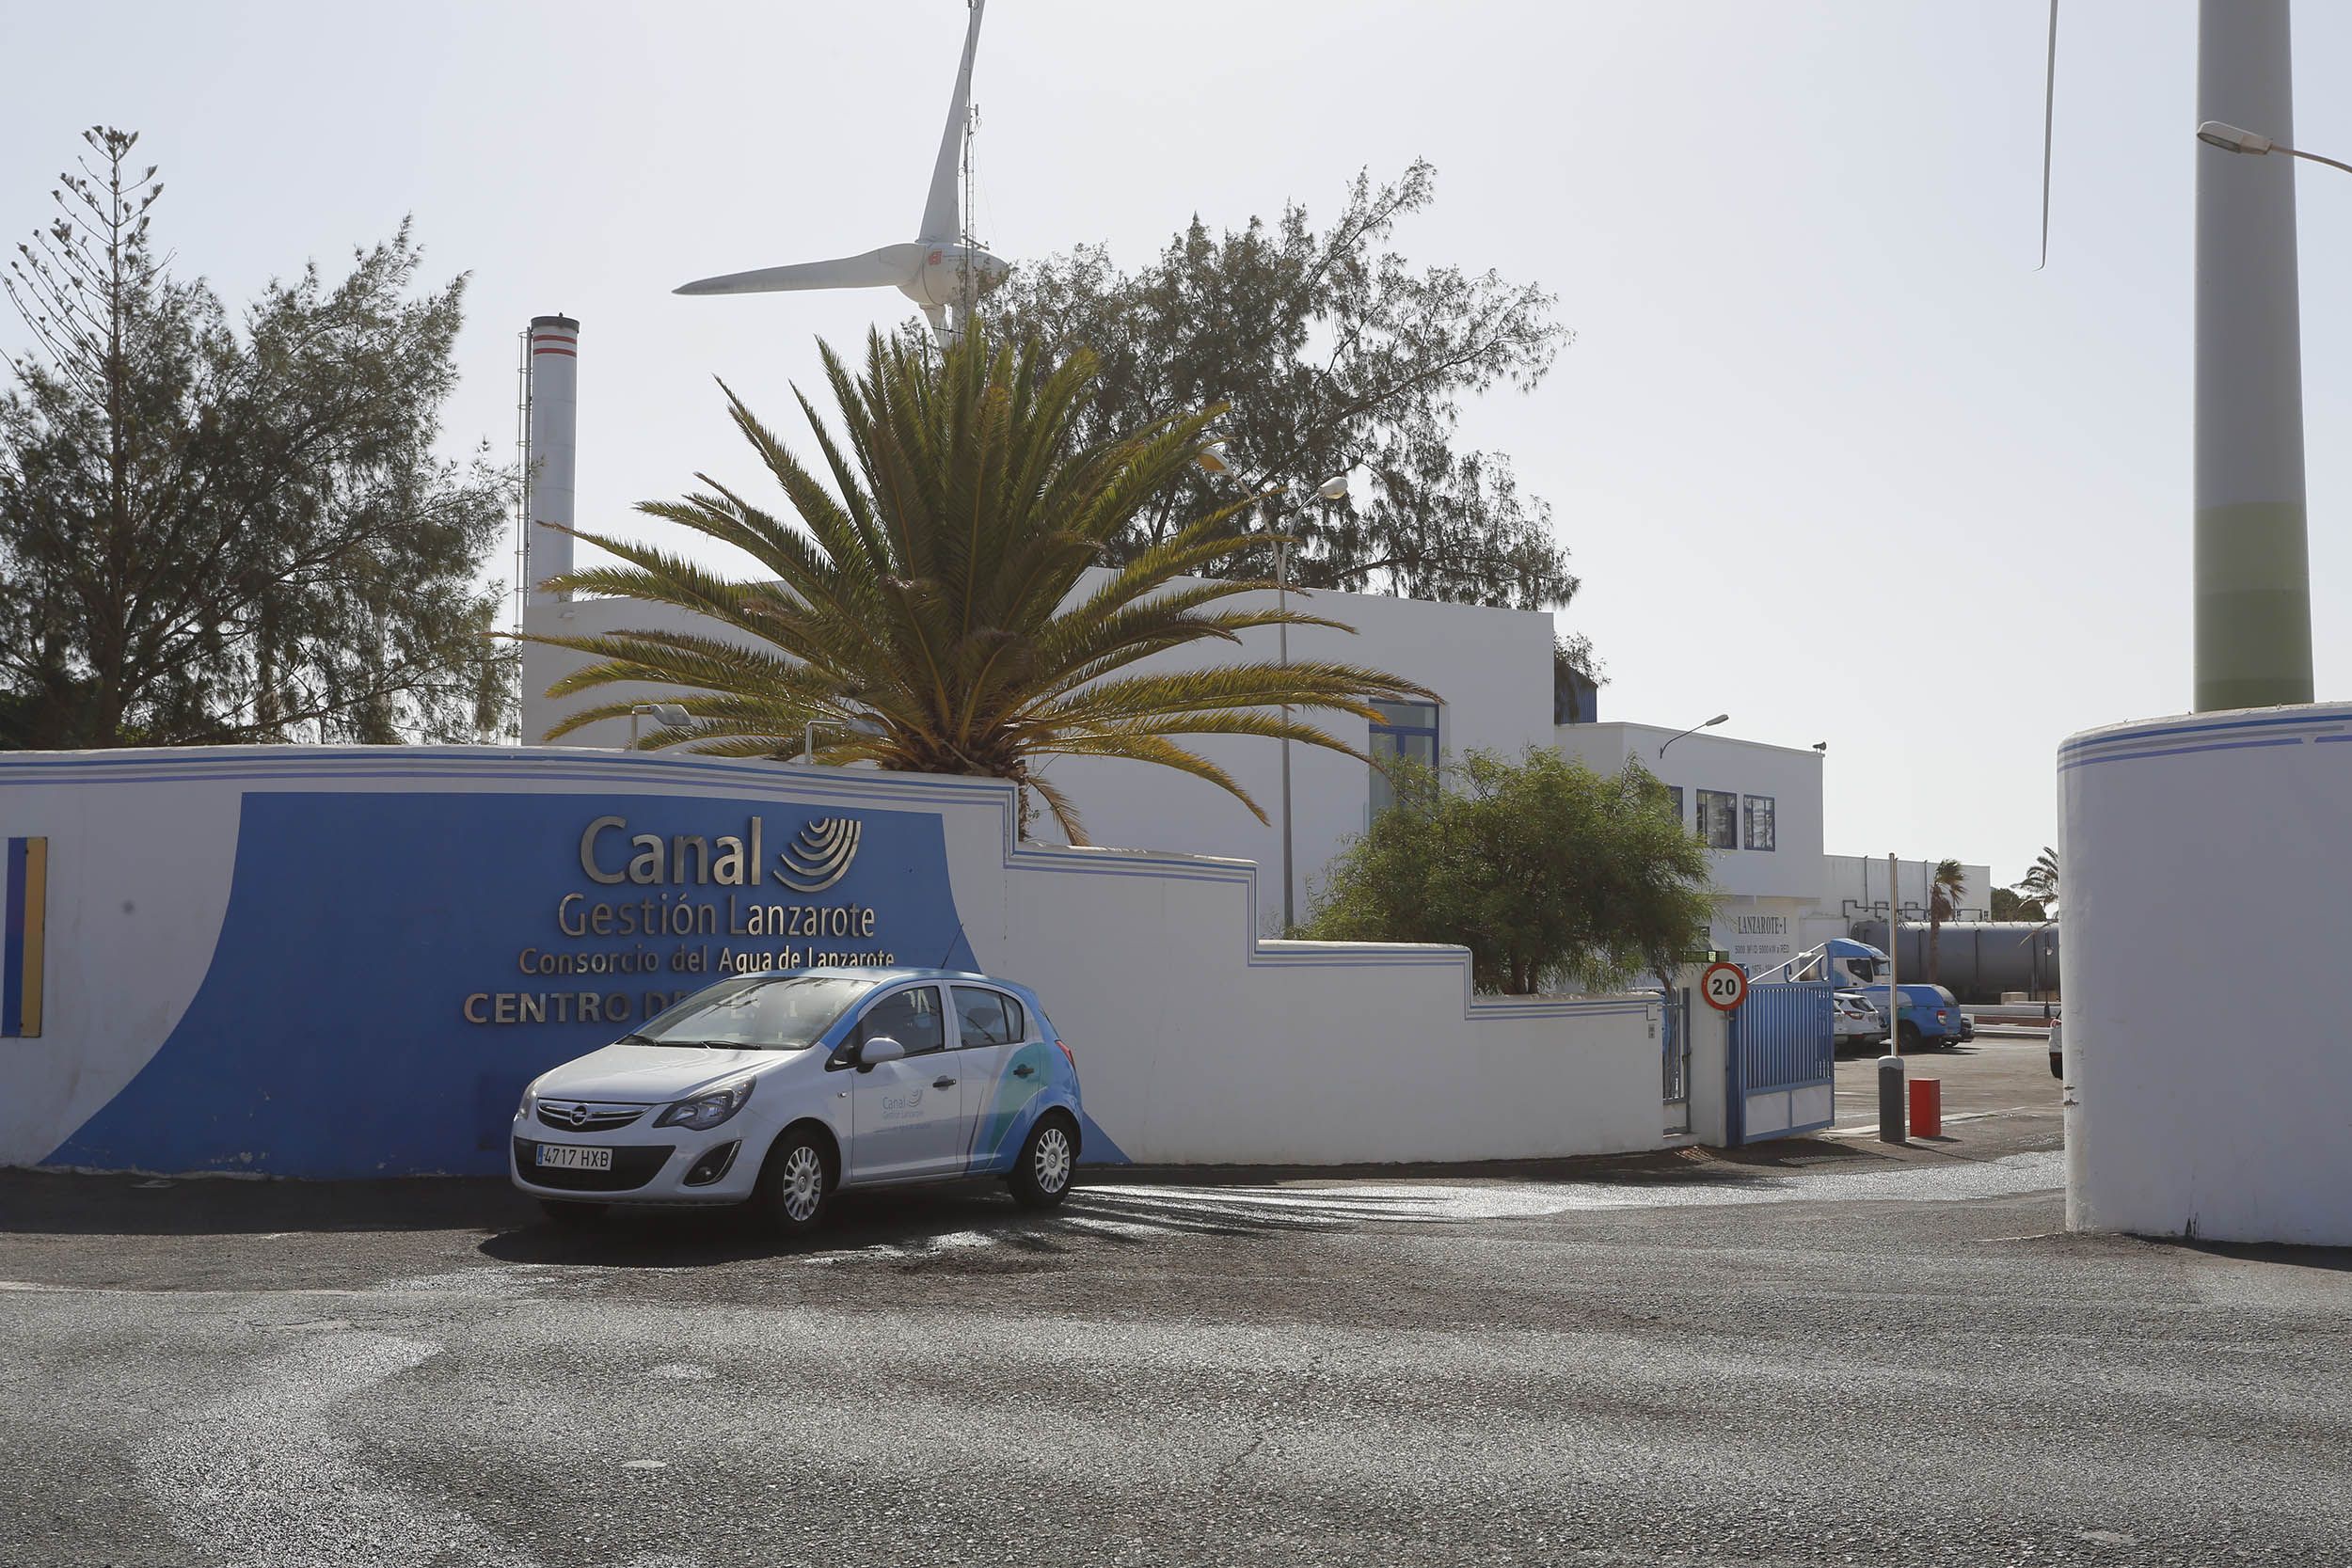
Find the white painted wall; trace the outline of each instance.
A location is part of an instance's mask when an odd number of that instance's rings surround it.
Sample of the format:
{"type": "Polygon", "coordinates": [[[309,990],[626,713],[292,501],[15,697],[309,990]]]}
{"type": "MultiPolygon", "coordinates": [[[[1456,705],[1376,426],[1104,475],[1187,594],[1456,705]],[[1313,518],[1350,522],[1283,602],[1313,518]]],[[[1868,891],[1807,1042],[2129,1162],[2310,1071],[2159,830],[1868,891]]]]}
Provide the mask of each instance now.
{"type": "MultiPolygon", "coordinates": [[[[1248,863],[1016,843],[1010,786],[988,781],[539,749],[302,747],[15,755],[0,761],[0,825],[52,840],[47,1026],[40,1038],[0,1043],[0,1164],[41,1162],[153,1058],[204,977],[230,898],[242,801],[249,792],[529,796],[561,816],[587,821],[614,795],[712,797],[805,818],[857,808],[937,814],[957,908],[982,967],[1037,987],[1079,1059],[1088,1110],[1136,1161],[1305,1164],[1559,1156],[1661,1146],[1660,1007],[1655,996],[1517,1002],[1470,997],[1466,952],[1446,947],[1259,942],[1256,877],[1248,863]]],[[[454,999],[480,977],[438,974],[419,946],[382,955],[452,995],[450,1028],[462,1031],[454,999]]],[[[419,876],[462,898],[472,856],[461,833],[419,876]]],[[[303,964],[305,930],[284,932],[284,962],[303,964]]],[[[514,933],[514,944],[547,940],[535,927],[514,933]]]]}
{"type": "Polygon", "coordinates": [[[2069,1224],[2072,1228],[2333,1245],[2352,1244],[2352,1050],[2345,1046],[2344,1006],[2330,983],[2344,965],[2344,890],[2352,884],[2352,704],[2197,714],[2083,733],[2059,751],[2060,859],[2067,876],[2060,922],[2065,956],[2069,1224]]]}
{"type": "MultiPolygon", "coordinates": [[[[1361,594],[1293,593],[1294,607],[1357,629],[1291,628],[1290,657],[1363,664],[1410,679],[1438,693],[1440,746],[1451,753],[1484,747],[1513,754],[1552,737],[1551,615],[1361,594]]],[[[1094,758],[1063,758],[1047,765],[1045,775],[1073,798],[1091,843],[1252,860],[1265,869],[1268,920],[1279,920],[1279,744],[1253,737],[1200,736],[1184,742],[1226,769],[1256,801],[1268,821],[1215,785],[1163,768],[1094,758]]],[[[1371,772],[1360,761],[1318,748],[1293,747],[1295,908],[1303,919],[1323,869],[1343,842],[1367,825],[1371,772]]],[[[685,611],[608,598],[531,609],[526,627],[536,634],[588,635],[633,627],[725,629],[685,611]]],[[[646,701],[675,699],[668,689],[614,689],[560,701],[543,696],[555,678],[589,661],[564,651],[525,645],[522,674],[524,736],[534,742],[564,713],[630,694],[646,701]]],[[[1233,644],[1220,641],[1170,652],[1131,667],[1136,673],[1277,657],[1277,632],[1259,628],[1233,644]]],[[[626,721],[607,721],[566,736],[563,744],[621,747],[628,740],[626,721]]],[[[1349,715],[1323,714],[1313,721],[1359,752],[1368,745],[1369,724],[1349,715]]],[[[1245,594],[1228,603],[1253,609],[1274,595],[1245,594]]],[[[1032,832],[1056,837],[1050,819],[1040,818],[1032,832]]],[[[1089,592],[1104,574],[1089,573],[1080,592],[1089,592]]],[[[1814,834],[1818,852],[1818,785],[1814,834]]]]}

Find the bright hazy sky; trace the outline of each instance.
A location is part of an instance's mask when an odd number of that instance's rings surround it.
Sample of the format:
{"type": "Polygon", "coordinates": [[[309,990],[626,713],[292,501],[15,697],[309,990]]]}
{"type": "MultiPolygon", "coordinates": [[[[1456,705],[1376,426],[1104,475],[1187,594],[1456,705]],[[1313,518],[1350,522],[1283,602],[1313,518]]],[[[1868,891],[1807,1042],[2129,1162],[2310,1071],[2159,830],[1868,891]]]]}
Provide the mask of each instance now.
{"type": "MultiPolygon", "coordinates": [[[[1577,338],[1540,389],[1475,404],[1467,438],[1513,454],[1525,484],[1549,500],[1585,585],[1563,622],[1592,636],[1609,670],[1604,716],[1679,724],[1729,709],[1728,735],[1799,746],[1828,739],[1827,844],[1835,851],[1989,861],[2005,882],[2055,833],[2053,749],[2071,731],[2188,705],[2192,166],[2194,94],[2195,9],[2185,0],[2066,0],[2060,41],[2054,239],[2048,270],[2035,274],[2044,9],[2042,0],[1552,0],[1547,4],[1193,0],[1184,6],[995,0],[978,51],[978,235],[1013,261],[1099,239],[1132,264],[1195,213],[1223,227],[1299,198],[1325,218],[1359,166],[1389,176],[1421,154],[1439,169],[1438,203],[1397,236],[1405,253],[1540,282],[1577,338]]],[[[233,303],[311,257],[332,266],[411,212],[436,274],[473,274],[452,438],[512,456],[515,334],[533,313],[566,311],[583,322],[579,514],[584,526],[634,527],[629,502],[682,493],[697,467],[749,479],[709,377],[722,374],[788,431],[787,382],[813,382],[817,336],[848,345],[909,309],[891,292],[682,299],[668,291],[696,276],[854,252],[914,237],[965,19],[959,0],[808,4],[13,4],[0,17],[14,71],[0,103],[0,230],[12,242],[46,219],[51,178],[94,121],[139,130],[169,186],[157,221],[183,271],[207,274],[233,303]]],[[[2352,313],[2327,281],[2352,267],[2352,179],[2305,166],[2299,180],[2319,695],[2344,696],[2352,640],[2341,615],[2352,445],[2328,439],[2352,399],[2352,313]]],[[[2352,55],[2352,8],[2306,3],[2298,14],[2299,143],[2352,151],[2352,100],[2318,90],[2352,55]]]]}

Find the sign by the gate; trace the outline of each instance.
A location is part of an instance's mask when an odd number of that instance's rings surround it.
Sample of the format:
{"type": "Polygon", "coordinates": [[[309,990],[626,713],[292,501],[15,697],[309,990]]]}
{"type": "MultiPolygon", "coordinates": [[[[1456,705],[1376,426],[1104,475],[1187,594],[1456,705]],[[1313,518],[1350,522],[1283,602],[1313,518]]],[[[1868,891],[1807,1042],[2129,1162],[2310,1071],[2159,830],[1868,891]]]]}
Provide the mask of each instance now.
{"type": "Polygon", "coordinates": [[[1702,995],[1710,1006],[1722,1011],[1730,1011],[1739,1007],[1746,999],[1748,985],[1746,974],[1740,966],[1729,962],[1719,961],[1708,966],[1702,975],[1702,995]]]}

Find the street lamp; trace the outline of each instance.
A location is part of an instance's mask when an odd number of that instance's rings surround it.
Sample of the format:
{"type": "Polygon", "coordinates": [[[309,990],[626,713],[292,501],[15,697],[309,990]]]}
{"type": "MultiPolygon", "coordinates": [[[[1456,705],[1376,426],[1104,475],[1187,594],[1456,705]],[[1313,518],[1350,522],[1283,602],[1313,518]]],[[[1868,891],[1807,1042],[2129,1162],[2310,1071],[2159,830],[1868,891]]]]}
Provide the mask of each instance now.
{"type": "Polygon", "coordinates": [[[638,749],[640,719],[646,716],[653,717],[660,725],[673,728],[682,727],[691,721],[691,715],[681,705],[663,703],[635,704],[630,710],[631,726],[630,750],[638,749]]]}
{"type": "MultiPolygon", "coordinates": [[[[1283,894],[1283,929],[1286,936],[1295,927],[1295,895],[1291,752],[1290,737],[1286,735],[1279,740],[1283,894]]],[[[1276,543],[1278,576],[1278,608],[1287,612],[1287,539],[1278,536],[1276,543]]],[[[1326,479],[1315,493],[1326,503],[1335,503],[1346,499],[1350,484],[1344,473],[1326,479]]],[[[1288,669],[1287,623],[1278,623],[1278,657],[1281,668],[1288,669]]],[[[1280,709],[1285,726],[1291,720],[1291,706],[1285,703],[1280,709]]]]}
{"type": "MultiPolygon", "coordinates": [[[[1290,739],[1286,735],[1280,740],[1280,806],[1282,850],[1282,916],[1285,934],[1295,927],[1294,846],[1290,739]]],[[[1310,498],[1286,489],[1269,489],[1260,498],[1267,503],[1269,530],[1279,514],[1275,510],[1278,498],[1294,508],[1316,498],[1328,504],[1345,500],[1351,491],[1346,474],[1339,473],[1324,480],[1310,498]]],[[[1231,475],[1235,469],[1226,442],[1220,439],[1208,442],[1196,457],[1201,468],[1214,475],[1231,475]]],[[[1274,540],[1277,561],[1278,608],[1287,612],[1287,540],[1278,534],[1274,540]]],[[[1278,659],[1282,669],[1288,667],[1287,623],[1278,622],[1278,659]]],[[[1281,704],[1280,711],[1285,726],[1290,721],[1291,705],[1281,704]]]]}
{"type": "Polygon", "coordinates": [[[1664,751],[1676,741],[1701,729],[1718,726],[1728,721],[1728,713],[1721,713],[1671,737],[1660,747],[1658,755],[1662,758],[1664,751]]]}
{"type": "Polygon", "coordinates": [[[859,717],[845,721],[811,720],[803,725],[803,749],[798,760],[804,766],[815,766],[815,735],[819,729],[870,736],[880,736],[886,733],[882,725],[870,718],[859,717]]]}
{"type": "Polygon", "coordinates": [[[2198,126],[2197,136],[2200,141],[2232,153],[2257,155],[2277,152],[2305,159],[2352,172],[2352,165],[2280,144],[2266,136],[2217,120],[2208,120],[2198,126]]]}

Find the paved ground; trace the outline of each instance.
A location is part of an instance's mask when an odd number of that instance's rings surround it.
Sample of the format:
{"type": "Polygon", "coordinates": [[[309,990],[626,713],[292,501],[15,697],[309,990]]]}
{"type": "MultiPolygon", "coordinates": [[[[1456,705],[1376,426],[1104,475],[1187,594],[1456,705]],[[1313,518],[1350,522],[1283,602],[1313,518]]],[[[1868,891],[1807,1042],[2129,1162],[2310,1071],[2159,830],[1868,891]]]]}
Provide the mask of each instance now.
{"type": "Polygon", "coordinates": [[[1947,1144],[1891,1150],[1867,1135],[1792,1141],[1733,1161],[1693,1153],[1507,1172],[1210,1186],[1147,1178],[1083,1192],[1060,1216],[1029,1218],[994,1195],[875,1199],[851,1207],[822,1248],[778,1257],[726,1221],[628,1223],[587,1236],[552,1231],[494,1183],[430,1183],[381,1191],[0,1175],[0,1564],[970,1563],[2343,1563],[2352,1559],[2352,1256],[2240,1253],[2060,1234],[2055,1088],[2036,1043],[1912,1059],[1947,1077],[1956,1119],[1947,1144]]]}

